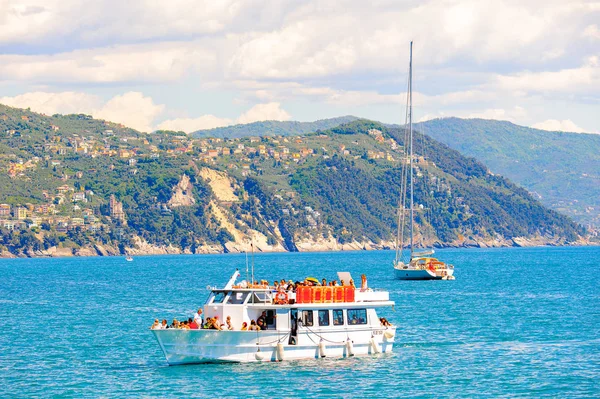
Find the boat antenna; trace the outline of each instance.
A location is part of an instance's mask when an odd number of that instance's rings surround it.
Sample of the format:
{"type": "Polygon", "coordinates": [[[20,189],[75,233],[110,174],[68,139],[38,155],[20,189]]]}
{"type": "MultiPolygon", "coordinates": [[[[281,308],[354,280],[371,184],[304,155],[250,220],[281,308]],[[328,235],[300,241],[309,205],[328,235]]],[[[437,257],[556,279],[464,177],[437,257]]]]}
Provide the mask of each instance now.
{"type": "Polygon", "coordinates": [[[412,119],[412,55],[413,43],[411,40],[410,45],[409,77],[409,124],[410,146],[410,259],[412,259],[414,250],[413,245],[414,214],[413,179],[413,142],[412,119]]]}

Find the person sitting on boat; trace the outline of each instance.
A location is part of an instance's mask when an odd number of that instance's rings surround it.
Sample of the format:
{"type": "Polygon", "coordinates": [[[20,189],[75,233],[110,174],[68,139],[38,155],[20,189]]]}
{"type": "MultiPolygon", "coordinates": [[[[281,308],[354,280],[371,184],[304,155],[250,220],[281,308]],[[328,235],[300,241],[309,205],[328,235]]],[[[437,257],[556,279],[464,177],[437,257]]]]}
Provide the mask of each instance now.
{"type": "Polygon", "coordinates": [[[223,329],[224,324],[221,323],[217,315],[213,319],[213,325],[214,329],[221,330],[223,329]]]}
{"type": "Polygon", "coordinates": [[[283,290],[287,290],[288,288],[288,283],[283,279],[281,279],[280,284],[280,288],[281,286],[283,290]]]}
{"type": "Polygon", "coordinates": [[[263,311],[261,315],[256,321],[257,321],[257,324],[262,328],[260,329],[265,329],[266,325],[266,320],[267,316],[266,311],[263,311]]]}
{"type": "Polygon", "coordinates": [[[342,278],[341,282],[341,286],[346,286],[346,284],[344,280],[342,278]]]}
{"type": "Polygon", "coordinates": [[[199,327],[199,325],[194,319],[190,318],[188,320],[188,324],[190,329],[198,329],[199,327]]]}
{"type": "Polygon", "coordinates": [[[391,324],[386,318],[382,317],[381,316],[380,321],[381,325],[385,327],[391,327],[391,324]]]}
{"type": "Polygon", "coordinates": [[[278,291],[279,289],[279,282],[276,280],[275,279],[273,286],[273,291],[278,291]]]}
{"type": "Polygon", "coordinates": [[[255,320],[251,320],[251,321],[249,329],[251,331],[260,331],[260,327],[258,327],[255,320]]]}
{"type": "Polygon", "coordinates": [[[230,331],[234,330],[234,329],[231,323],[231,317],[229,316],[227,316],[226,321],[226,329],[230,331]]]}
{"type": "Polygon", "coordinates": [[[194,314],[194,320],[198,326],[202,326],[204,323],[203,319],[202,314],[203,313],[202,308],[199,308],[197,312],[197,313],[194,314]]]}
{"type": "Polygon", "coordinates": [[[179,328],[179,322],[174,318],[171,325],[170,324],[170,328],[179,328]]]}
{"type": "Polygon", "coordinates": [[[327,286],[327,282],[325,278],[323,278],[321,284],[323,286],[327,286]]]}
{"type": "Polygon", "coordinates": [[[248,330],[248,326],[247,322],[243,322],[242,325],[241,329],[242,331],[246,331],[248,330]]]}
{"type": "Polygon", "coordinates": [[[163,319],[161,325],[160,324],[160,329],[167,329],[168,327],[168,323],[166,319],[163,319]]]}
{"type": "Polygon", "coordinates": [[[160,329],[160,324],[158,319],[155,319],[155,320],[150,329],[154,330],[155,329],[160,329]]]}
{"type": "Polygon", "coordinates": [[[259,330],[266,330],[266,325],[263,319],[259,318],[256,323],[257,326],[259,330]]]}

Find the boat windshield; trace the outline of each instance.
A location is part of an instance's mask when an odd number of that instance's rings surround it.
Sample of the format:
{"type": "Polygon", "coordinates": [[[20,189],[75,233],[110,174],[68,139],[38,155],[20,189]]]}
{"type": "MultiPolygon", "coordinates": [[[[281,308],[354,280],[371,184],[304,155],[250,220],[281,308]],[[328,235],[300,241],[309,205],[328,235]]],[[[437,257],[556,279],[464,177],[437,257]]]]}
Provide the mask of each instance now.
{"type": "Polygon", "coordinates": [[[232,294],[231,292],[227,299],[227,304],[241,304],[245,303],[246,299],[247,297],[248,299],[249,293],[247,292],[233,292],[232,294]]]}
{"type": "Polygon", "coordinates": [[[226,292],[213,292],[210,299],[209,297],[209,299],[208,303],[216,304],[220,303],[224,303],[223,302],[225,298],[226,294],[226,292]]]}
{"type": "Polygon", "coordinates": [[[258,291],[260,292],[255,292],[253,293],[253,297],[251,298],[250,303],[270,303],[271,299],[270,295],[266,292],[262,292],[258,291]]]}

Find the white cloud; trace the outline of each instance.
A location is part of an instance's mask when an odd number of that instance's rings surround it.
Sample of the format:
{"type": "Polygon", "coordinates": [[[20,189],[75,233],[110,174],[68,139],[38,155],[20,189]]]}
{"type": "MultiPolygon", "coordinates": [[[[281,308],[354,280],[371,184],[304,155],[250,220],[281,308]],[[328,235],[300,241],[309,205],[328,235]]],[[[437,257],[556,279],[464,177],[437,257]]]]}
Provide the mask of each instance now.
{"type": "Polygon", "coordinates": [[[117,95],[110,100],[101,108],[92,114],[95,117],[116,122],[122,123],[127,126],[143,132],[151,132],[153,129],[152,124],[155,118],[164,110],[165,106],[154,104],[152,98],[145,96],[139,92],[128,92],[122,95],[117,95]]]}
{"type": "Polygon", "coordinates": [[[194,43],[181,44],[173,43],[161,43],[150,45],[128,45],[96,49],[80,50],[54,55],[0,55],[0,79],[4,81],[21,81],[40,82],[46,84],[55,84],[59,82],[109,83],[118,82],[138,82],[171,81],[181,78],[189,71],[207,71],[213,69],[216,61],[214,55],[207,49],[194,47],[194,43]]]}
{"type": "Polygon", "coordinates": [[[497,88],[505,90],[515,90],[541,92],[576,93],[596,93],[600,88],[600,68],[598,62],[598,56],[589,56],[585,61],[583,65],[577,68],[564,69],[556,71],[533,72],[527,71],[507,76],[496,76],[497,88]]]}
{"type": "Polygon", "coordinates": [[[207,34],[222,31],[247,9],[254,5],[233,0],[171,0],[168,4],[152,1],[128,1],[124,3],[120,0],[109,0],[86,2],[75,0],[3,0],[0,4],[0,43],[30,43],[45,42],[52,46],[57,37],[68,36],[73,40],[90,44],[112,40],[144,40],[160,37],[180,35],[207,34]]]}
{"type": "Polygon", "coordinates": [[[580,133],[584,133],[586,131],[578,126],[572,121],[568,119],[566,120],[561,120],[549,119],[535,124],[531,127],[538,129],[552,131],[559,131],[580,133]]]}
{"type": "Polygon", "coordinates": [[[158,124],[156,128],[158,130],[168,130],[183,131],[187,133],[199,130],[210,129],[232,125],[234,121],[230,119],[217,117],[213,115],[203,115],[197,118],[179,118],[166,120],[158,124]]]}
{"type": "Polygon", "coordinates": [[[276,102],[272,102],[270,103],[258,104],[254,106],[244,113],[238,118],[237,122],[241,124],[252,123],[252,122],[270,120],[285,121],[291,118],[290,114],[281,108],[280,103],[276,102]]]}
{"type": "Polygon", "coordinates": [[[164,105],[156,105],[150,97],[145,96],[139,92],[129,92],[115,96],[105,103],[100,97],[78,92],[60,92],[56,93],[42,92],[31,92],[16,96],[0,98],[0,103],[19,108],[29,108],[33,111],[48,114],[60,113],[64,114],[73,113],[85,113],[97,118],[119,123],[143,132],[151,132],[154,119],[164,110],[164,105]]]}
{"type": "Polygon", "coordinates": [[[50,115],[57,113],[67,114],[76,113],[89,113],[93,110],[101,107],[102,101],[99,97],[85,93],[68,91],[59,93],[39,92],[32,92],[26,93],[12,97],[0,97],[0,103],[10,106],[20,108],[31,108],[33,111],[50,115]]]}
{"type": "Polygon", "coordinates": [[[583,37],[584,37],[596,40],[600,40],[600,30],[597,25],[593,24],[586,27],[586,28],[583,32],[583,37]]]}

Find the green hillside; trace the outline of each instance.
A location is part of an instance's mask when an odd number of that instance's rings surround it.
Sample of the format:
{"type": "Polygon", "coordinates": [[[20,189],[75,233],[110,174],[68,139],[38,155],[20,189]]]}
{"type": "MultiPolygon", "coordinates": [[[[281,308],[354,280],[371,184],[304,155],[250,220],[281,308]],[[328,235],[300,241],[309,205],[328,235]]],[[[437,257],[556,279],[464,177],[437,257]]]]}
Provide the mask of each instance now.
{"type": "Polygon", "coordinates": [[[429,136],[468,156],[475,157],[487,165],[493,172],[507,177],[525,188],[547,206],[569,216],[581,223],[600,227],[600,146],[600,135],[544,131],[520,126],[503,121],[472,119],[445,118],[432,120],[418,125],[429,136]]]}
{"type": "MultiPolygon", "coordinates": [[[[242,138],[193,138],[177,132],[141,133],[118,124],[94,119],[85,115],[44,115],[0,105],[0,253],[33,256],[82,255],[130,253],[191,253],[247,250],[252,236],[258,250],[305,250],[325,241],[348,245],[351,249],[369,245],[389,246],[394,234],[402,151],[402,131],[369,121],[359,120],[316,133],[242,138]]],[[[425,209],[416,216],[420,244],[451,245],[513,245],[523,238],[534,238],[536,243],[559,244],[578,241],[583,230],[567,218],[545,208],[525,192],[502,177],[490,175],[483,165],[425,136],[417,141],[417,182],[415,199],[425,209]]]]}
{"type": "Polygon", "coordinates": [[[212,129],[200,130],[190,134],[194,137],[208,137],[231,138],[238,138],[254,136],[278,136],[276,135],[286,136],[301,135],[321,130],[325,130],[359,119],[353,116],[344,116],[340,117],[321,120],[313,122],[283,121],[264,121],[212,129]]]}

